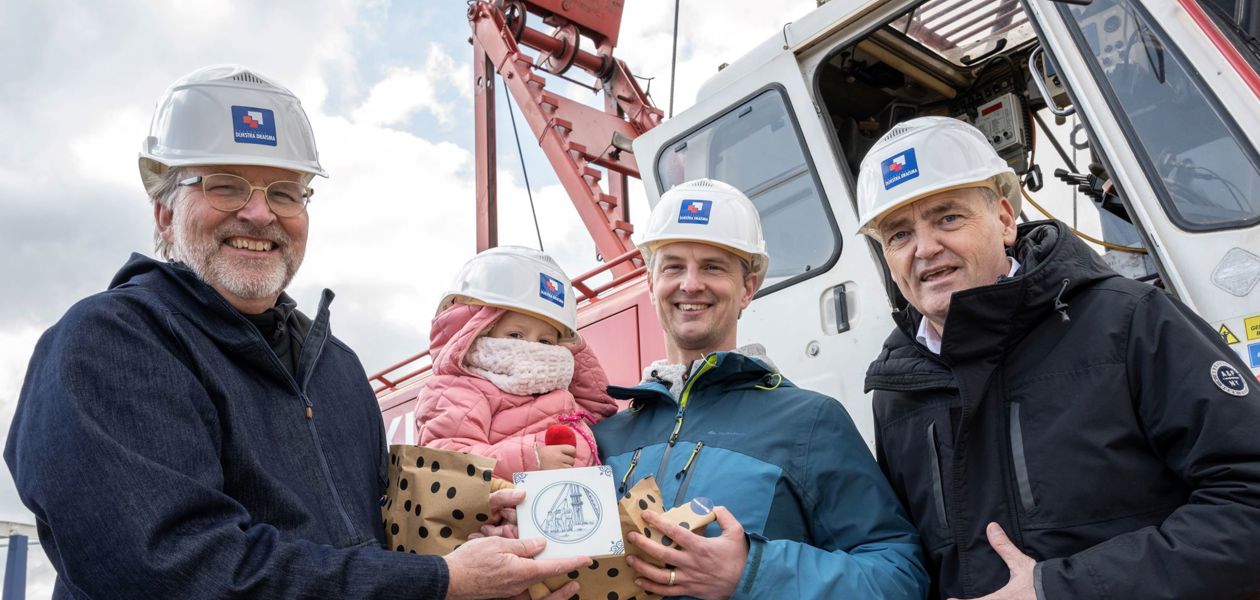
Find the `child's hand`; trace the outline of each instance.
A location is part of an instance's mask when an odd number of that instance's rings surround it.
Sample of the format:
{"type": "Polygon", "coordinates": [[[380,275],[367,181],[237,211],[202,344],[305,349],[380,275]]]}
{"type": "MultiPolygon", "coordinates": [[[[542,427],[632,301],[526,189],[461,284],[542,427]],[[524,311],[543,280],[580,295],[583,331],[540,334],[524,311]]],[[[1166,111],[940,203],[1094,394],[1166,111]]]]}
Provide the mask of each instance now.
{"type": "Polygon", "coordinates": [[[552,469],[573,467],[576,459],[576,447],[572,445],[553,445],[549,446],[542,446],[537,449],[540,462],[540,469],[552,469]]]}

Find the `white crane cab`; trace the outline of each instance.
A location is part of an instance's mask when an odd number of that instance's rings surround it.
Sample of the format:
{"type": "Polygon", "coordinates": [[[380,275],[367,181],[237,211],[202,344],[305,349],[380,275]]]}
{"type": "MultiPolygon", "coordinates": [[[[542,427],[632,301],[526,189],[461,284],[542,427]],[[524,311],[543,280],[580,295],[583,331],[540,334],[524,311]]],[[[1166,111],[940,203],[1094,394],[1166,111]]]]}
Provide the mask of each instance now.
{"type": "Polygon", "coordinates": [[[864,372],[893,326],[890,314],[905,303],[890,282],[879,249],[859,233],[853,189],[859,163],[874,141],[900,121],[923,115],[954,116],[976,124],[1026,183],[1025,217],[1044,219],[1038,205],[1092,235],[1096,247],[1120,273],[1168,289],[1207,320],[1255,372],[1260,372],[1260,56],[1260,8],[1245,0],[928,0],[830,0],[724,68],[701,88],[696,105],[635,139],[634,148],[650,203],[673,185],[703,176],[728,182],[747,193],[760,210],[771,260],[767,282],[740,321],[740,343],[760,342],[789,379],[842,401],[867,440],[873,440],[871,408],[863,389],[864,372]]]}

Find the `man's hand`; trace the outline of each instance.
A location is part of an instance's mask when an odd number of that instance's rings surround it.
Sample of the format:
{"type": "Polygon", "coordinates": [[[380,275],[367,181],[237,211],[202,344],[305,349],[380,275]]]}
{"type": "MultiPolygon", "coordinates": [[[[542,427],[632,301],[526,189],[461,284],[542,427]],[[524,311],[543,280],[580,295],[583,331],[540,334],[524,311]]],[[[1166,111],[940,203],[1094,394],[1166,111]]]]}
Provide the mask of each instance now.
{"type": "Polygon", "coordinates": [[[573,467],[576,460],[576,447],[572,445],[551,445],[549,446],[541,446],[537,448],[541,469],[553,469],[573,467]]]}
{"type": "MultiPolygon", "coordinates": [[[[545,541],[541,539],[514,540],[497,537],[488,537],[468,541],[444,557],[449,570],[448,600],[469,600],[510,597],[523,593],[533,583],[589,565],[591,561],[588,557],[562,559],[530,560],[544,549],[545,541]]],[[[548,597],[567,598],[576,593],[575,581],[548,597]]]]}
{"type": "Polygon", "coordinates": [[[672,568],[660,568],[632,555],[627,557],[628,563],[640,576],[635,583],[645,590],[663,596],[690,596],[706,600],[725,600],[734,594],[747,559],[748,547],[743,528],[728,510],[719,506],[714,509],[716,520],[723,533],[717,538],[708,538],[671,523],[653,511],[642,512],[644,520],[656,530],[675,541],[679,548],[669,548],[636,532],[631,532],[628,536],[630,542],[652,557],[672,568]]]}
{"type": "Polygon", "coordinates": [[[1010,572],[1010,578],[1007,585],[991,594],[982,597],[975,600],[1037,600],[1034,585],[1034,569],[1036,561],[1023,553],[1011,542],[1001,527],[996,523],[989,523],[986,530],[989,543],[1006,564],[1010,572]]]}

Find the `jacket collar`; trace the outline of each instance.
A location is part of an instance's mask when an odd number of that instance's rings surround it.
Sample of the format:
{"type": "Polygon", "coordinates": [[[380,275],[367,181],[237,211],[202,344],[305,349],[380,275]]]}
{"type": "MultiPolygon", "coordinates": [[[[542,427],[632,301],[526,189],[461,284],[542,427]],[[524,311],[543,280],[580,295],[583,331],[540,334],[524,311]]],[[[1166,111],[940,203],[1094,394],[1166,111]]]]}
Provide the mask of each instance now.
{"type": "MultiPolygon", "coordinates": [[[[739,385],[760,384],[765,380],[772,384],[791,385],[787,380],[782,378],[766,357],[746,355],[737,350],[712,353],[692,364],[708,363],[712,366],[706,369],[694,368],[692,377],[702,377],[694,383],[693,390],[722,384],[730,390],[739,385]],[[703,375],[699,374],[703,369],[703,375]]],[[[608,392],[613,398],[637,401],[661,401],[676,404],[680,401],[670,391],[670,382],[662,379],[650,378],[650,372],[645,374],[645,380],[636,386],[608,386],[608,392]]]]}
{"type": "MultiPolygon", "coordinates": [[[[151,291],[170,309],[194,324],[204,335],[226,351],[237,354],[257,364],[273,361],[277,369],[287,375],[287,370],[276,360],[268,342],[250,322],[213,288],[182,263],[158,261],[134,252],[108,285],[110,290],[123,290],[135,287],[151,291]]],[[[311,372],[310,366],[316,361],[329,334],[329,306],[335,295],[325,288],[322,293],[317,315],[306,335],[298,365],[299,385],[303,386],[311,372]]],[[[282,295],[281,301],[294,302],[286,295],[282,295]]]]}
{"type": "MultiPolygon", "coordinates": [[[[1099,280],[1115,276],[1098,255],[1059,221],[1040,221],[1019,225],[1015,244],[1010,251],[1021,264],[1021,270],[1013,277],[1004,277],[994,284],[956,292],[952,297],[946,322],[941,357],[947,364],[977,360],[1001,352],[1047,318],[1063,319],[1067,316],[1071,298],[1079,290],[1099,280]]],[[[912,340],[922,315],[911,306],[895,317],[899,328],[912,340]]]]}
{"type": "Polygon", "coordinates": [[[1070,320],[1070,302],[1078,291],[1100,280],[1117,276],[1094,251],[1072,233],[1063,222],[1052,220],[1025,223],[1018,226],[1016,242],[1009,251],[1022,265],[1015,277],[1005,277],[993,284],[957,292],[952,296],[939,360],[913,339],[923,317],[912,305],[894,315],[897,328],[886,341],[884,349],[868,370],[866,388],[896,389],[914,379],[921,385],[926,379],[934,379],[938,385],[953,385],[944,365],[997,363],[1007,350],[1036,326],[1048,319],[1070,320]]]}

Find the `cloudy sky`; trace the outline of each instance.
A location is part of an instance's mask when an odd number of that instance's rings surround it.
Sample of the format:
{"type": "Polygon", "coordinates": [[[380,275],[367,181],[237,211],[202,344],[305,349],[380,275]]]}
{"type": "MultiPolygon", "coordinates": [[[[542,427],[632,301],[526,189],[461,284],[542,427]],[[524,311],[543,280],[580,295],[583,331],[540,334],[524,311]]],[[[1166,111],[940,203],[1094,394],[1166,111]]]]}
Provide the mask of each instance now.
{"type": "MultiPolygon", "coordinates": [[[[317,183],[306,262],[290,290],[302,307],[313,308],[322,287],[335,289],[334,329],[358,351],[369,373],[427,347],[428,323],[440,294],[460,264],[474,253],[474,198],[470,48],[464,1],[315,0],[263,2],[215,0],[122,0],[115,2],[4,0],[0,2],[0,187],[0,235],[9,251],[0,268],[0,433],[6,437],[26,367],[37,338],[76,300],[103,289],[131,252],[151,253],[152,214],[137,176],[136,154],[156,101],[169,82],[196,68],[213,63],[245,63],[289,86],[303,100],[316,133],[322,160],[332,178],[317,183]]],[[[707,2],[682,2],[676,112],[692,103],[697,87],[723,62],[729,62],[814,6],[814,0],[731,0],[715,11],[707,2]]],[[[532,137],[523,142],[544,241],[570,274],[595,266],[593,248],[532,137]]],[[[655,77],[650,91],[661,108],[667,104],[673,3],[666,0],[627,1],[618,53],[637,74],[655,77]]],[[[536,244],[506,110],[499,110],[501,243],[536,244]]],[[[7,470],[0,474],[0,520],[31,523],[34,517],[21,506],[7,470]]],[[[30,554],[28,598],[51,596],[51,570],[37,545],[30,554]]],[[[646,212],[641,199],[631,206],[638,223],[646,212]]]]}

